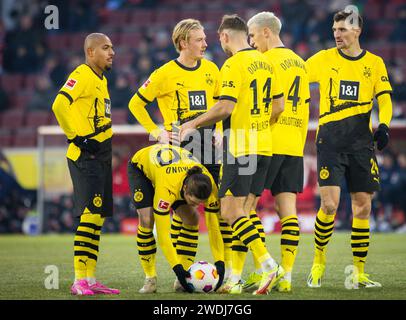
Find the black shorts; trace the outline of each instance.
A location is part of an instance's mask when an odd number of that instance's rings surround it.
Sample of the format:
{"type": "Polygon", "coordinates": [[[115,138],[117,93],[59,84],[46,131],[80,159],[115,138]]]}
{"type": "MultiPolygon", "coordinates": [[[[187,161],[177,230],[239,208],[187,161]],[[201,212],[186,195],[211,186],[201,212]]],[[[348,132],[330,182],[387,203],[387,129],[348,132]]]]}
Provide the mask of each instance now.
{"type": "Polygon", "coordinates": [[[380,190],[379,181],[379,173],[376,158],[373,150],[363,150],[357,153],[340,153],[332,151],[318,150],[317,153],[317,158],[318,178],[319,186],[341,186],[343,177],[345,177],[349,192],[367,192],[371,193],[380,190]]]}
{"type": "Polygon", "coordinates": [[[258,196],[264,191],[267,173],[272,157],[269,156],[257,155],[242,156],[237,158],[233,158],[229,155],[227,162],[222,167],[222,175],[219,192],[219,198],[222,198],[227,195],[231,195],[237,197],[248,196],[249,192],[258,196]]]}
{"type": "Polygon", "coordinates": [[[77,216],[82,215],[86,207],[92,214],[99,214],[103,217],[108,217],[113,215],[113,203],[112,180],[112,168],[111,155],[109,160],[104,157],[102,161],[98,158],[95,158],[88,153],[82,151],[80,157],[75,161],[68,159],[68,165],[73,185],[75,212],[77,216]]]}
{"type": "Polygon", "coordinates": [[[153,207],[154,189],[152,183],[145,175],[142,170],[138,168],[135,164],[130,161],[129,160],[127,169],[128,171],[128,177],[132,198],[136,208],[139,209],[150,207],[153,207]]]}
{"type": "Polygon", "coordinates": [[[273,196],[283,192],[299,193],[303,191],[304,168],[303,167],[303,157],[295,156],[284,155],[274,154],[269,168],[266,183],[266,188],[270,190],[273,196]]]}

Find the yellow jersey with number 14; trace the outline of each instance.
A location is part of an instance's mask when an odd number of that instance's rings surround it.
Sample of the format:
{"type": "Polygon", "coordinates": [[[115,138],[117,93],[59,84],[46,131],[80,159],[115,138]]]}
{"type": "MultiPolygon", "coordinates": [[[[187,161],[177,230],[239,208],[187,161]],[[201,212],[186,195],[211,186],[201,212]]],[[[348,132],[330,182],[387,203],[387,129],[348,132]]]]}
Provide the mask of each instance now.
{"type": "Polygon", "coordinates": [[[273,68],[264,55],[256,50],[251,48],[247,48],[239,51],[227,60],[222,67],[220,72],[221,76],[221,88],[219,100],[229,100],[235,102],[235,107],[230,117],[223,121],[223,128],[228,150],[232,156],[237,157],[253,154],[271,156],[272,154],[272,146],[270,126],[270,118],[272,111],[272,100],[283,96],[283,93],[273,68]]]}

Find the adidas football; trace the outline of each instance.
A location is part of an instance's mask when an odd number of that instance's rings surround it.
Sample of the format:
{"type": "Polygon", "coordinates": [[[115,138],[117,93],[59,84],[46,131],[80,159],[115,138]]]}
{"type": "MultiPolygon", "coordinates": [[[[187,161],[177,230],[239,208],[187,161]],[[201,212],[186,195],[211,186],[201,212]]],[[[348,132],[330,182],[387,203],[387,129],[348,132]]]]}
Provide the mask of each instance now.
{"type": "Polygon", "coordinates": [[[210,263],[205,261],[200,261],[191,265],[188,271],[190,273],[191,277],[187,279],[187,282],[193,286],[194,292],[199,292],[208,293],[214,290],[218,282],[219,278],[216,267],[210,263]]]}

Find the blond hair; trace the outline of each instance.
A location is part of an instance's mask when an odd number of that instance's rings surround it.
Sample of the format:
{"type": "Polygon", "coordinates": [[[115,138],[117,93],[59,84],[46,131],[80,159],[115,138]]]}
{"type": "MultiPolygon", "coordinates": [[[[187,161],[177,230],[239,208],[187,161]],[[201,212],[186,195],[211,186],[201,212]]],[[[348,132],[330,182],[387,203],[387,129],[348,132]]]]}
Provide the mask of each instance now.
{"type": "Polygon", "coordinates": [[[185,19],[181,21],[174,27],[172,35],[172,40],[174,45],[177,52],[180,53],[181,49],[181,47],[180,42],[183,40],[188,41],[189,39],[189,35],[191,30],[204,29],[202,25],[199,20],[193,19],[185,19]]]}
{"type": "Polygon", "coordinates": [[[281,30],[282,24],[279,18],[274,15],[274,13],[270,12],[265,12],[265,11],[259,13],[255,15],[248,21],[247,25],[250,26],[254,24],[258,26],[263,28],[267,27],[271,30],[273,34],[278,35],[279,35],[281,30]]]}

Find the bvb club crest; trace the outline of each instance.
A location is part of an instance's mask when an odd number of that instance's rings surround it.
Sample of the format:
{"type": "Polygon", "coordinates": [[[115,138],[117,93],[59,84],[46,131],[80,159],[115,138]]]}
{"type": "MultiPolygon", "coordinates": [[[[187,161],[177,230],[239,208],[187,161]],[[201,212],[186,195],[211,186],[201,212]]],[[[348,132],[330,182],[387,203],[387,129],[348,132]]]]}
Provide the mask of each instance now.
{"type": "Polygon", "coordinates": [[[327,167],[322,167],[320,173],[320,178],[323,180],[327,179],[329,176],[329,170],[328,172],[327,167]]]}
{"type": "Polygon", "coordinates": [[[139,202],[143,200],[143,194],[140,190],[136,190],[136,192],[134,194],[134,200],[135,202],[139,202]]]}
{"type": "Polygon", "coordinates": [[[366,78],[370,78],[372,74],[371,69],[370,67],[366,67],[365,65],[364,69],[364,73],[363,74],[366,78]]]}
{"type": "Polygon", "coordinates": [[[102,205],[102,200],[101,195],[98,194],[97,193],[93,199],[93,205],[98,208],[100,208],[102,205]]]}
{"type": "Polygon", "coordinates": [[[206,83],[210,86],[212,85],[214,81],[212,77],[211,78],[211,74],[206,74],[206,83]]]}

